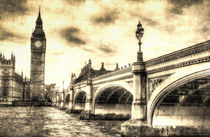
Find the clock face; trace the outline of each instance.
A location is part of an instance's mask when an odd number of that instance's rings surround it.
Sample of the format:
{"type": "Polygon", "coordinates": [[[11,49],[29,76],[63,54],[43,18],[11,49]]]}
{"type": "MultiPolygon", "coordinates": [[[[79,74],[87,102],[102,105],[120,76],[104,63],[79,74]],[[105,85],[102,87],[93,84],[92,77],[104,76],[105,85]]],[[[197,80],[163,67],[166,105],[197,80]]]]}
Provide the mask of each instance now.
{"type": "Polygon", "coordinates": [[[35,47],[39,48],[40,46],[41,48],[42,42],[41,41],[35,41],[35,47]]]}

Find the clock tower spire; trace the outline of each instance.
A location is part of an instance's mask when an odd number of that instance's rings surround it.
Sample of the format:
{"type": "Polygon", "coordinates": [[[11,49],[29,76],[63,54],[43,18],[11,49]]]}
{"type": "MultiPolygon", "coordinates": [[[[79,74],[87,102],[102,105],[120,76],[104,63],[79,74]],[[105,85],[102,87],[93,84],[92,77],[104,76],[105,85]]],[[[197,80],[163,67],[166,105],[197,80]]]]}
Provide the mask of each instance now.
{"type": "Polygon", "coordinates": [[[45,34],[43,28],[43,23],[41,17],[41,13],[40,8],[39,6],[39,11],[38,16],[36,22],[35,30],[33,32],[31,38],[31,70],[30,74],[31,86],[31,100],[34,101],[43,101],[44,87],[45,66],[45,57],[46,45],[46,41],[45,34]]]}
{"type": "Polygon", "coordinates": [[[45,34],[43,28],[43,23],[41,17],[41,13],[40,8],[39,6],[39,11],[38,16],[36,22],[36,24],[34,32],[32,33],[32,37],[43,38],[45,38],[45,34]]]}

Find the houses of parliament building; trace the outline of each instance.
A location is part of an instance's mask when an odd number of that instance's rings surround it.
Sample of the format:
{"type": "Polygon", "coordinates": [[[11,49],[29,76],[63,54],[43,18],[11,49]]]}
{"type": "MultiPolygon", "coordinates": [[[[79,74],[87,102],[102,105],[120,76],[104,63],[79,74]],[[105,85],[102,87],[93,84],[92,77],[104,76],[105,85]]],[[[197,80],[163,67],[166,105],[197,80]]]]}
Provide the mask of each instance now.
{"type": "Polygon", "coordinates": [[[23,73],[19,74],[15,72],[15,64],[16,60],[15,55],[12,54],[10,59],[5,59],[4,55],[0,54],[0,104],[8,103],[12,103],[15,101],[43,101],[44,99],[44,94],[45,86],[44,82],[45,66],[45,61],[46,41],[45,34],[43,30],[41,15],[40,10],[39,11],[38,16],[36,21],[36,25],[31,37],[31,62],[30,79],[23,77],[23,73]]]}

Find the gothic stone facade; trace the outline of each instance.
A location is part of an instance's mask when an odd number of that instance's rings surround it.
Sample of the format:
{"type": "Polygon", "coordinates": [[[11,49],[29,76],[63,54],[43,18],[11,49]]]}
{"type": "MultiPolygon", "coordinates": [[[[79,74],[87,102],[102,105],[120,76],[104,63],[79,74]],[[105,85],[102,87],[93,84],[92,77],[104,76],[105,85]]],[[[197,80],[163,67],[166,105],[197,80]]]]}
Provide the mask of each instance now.
{"type": "Polygon", "coordinates": [[[13,55],[11,55],[11,59],[6,59],[1,53],[0,56],[0,103],[6,103],[14,101],[19,101],[25,99],[29,99],[29,96],[26,96],[27,95],[29,94],[30,90],[30,88],[24,89],[24,87],[29,87],[29,83],[26,82],[26,78],[24,81],[23,76],[22,74],[22,76],[16,73],[15,72],[15,56],[13,55]],[[24,95],[25,95],[25,97],[23,97],[24,95]],[[26,86],[23,86],[24,85],[26,86]]]}

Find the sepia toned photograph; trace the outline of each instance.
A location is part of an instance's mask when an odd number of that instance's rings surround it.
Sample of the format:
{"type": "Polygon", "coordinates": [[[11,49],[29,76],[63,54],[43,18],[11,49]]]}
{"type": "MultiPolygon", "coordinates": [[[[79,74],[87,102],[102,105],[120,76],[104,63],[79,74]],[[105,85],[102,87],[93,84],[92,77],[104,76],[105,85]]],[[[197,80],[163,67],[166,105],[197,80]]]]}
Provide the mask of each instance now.
{"type": "Polygon", "coordinates": [[[0,0],[0,137],[206,137],[210,136],[210,24],[210,0],[0,0]]]}

